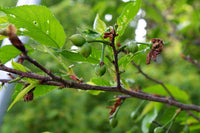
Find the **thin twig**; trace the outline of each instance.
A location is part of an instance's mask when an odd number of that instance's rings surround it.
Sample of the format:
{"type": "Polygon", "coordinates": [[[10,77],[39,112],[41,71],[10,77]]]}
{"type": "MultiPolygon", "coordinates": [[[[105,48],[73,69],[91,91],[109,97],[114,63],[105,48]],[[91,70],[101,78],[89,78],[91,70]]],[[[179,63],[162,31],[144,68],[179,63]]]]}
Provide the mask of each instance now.
{"type": "MultiPolygon", "coordinates": [[[[138,70],[138,71],[148,79],[153,81],[161,85],[165,90],[166,92],[167,90],[167,92],[173,100],[176,100],[171,93],[164,84],[163,82],[157,80],[152,78],[142,71],[139,65],[135,64],[136,63],[132,61],[132,63],[138,70]]],[[[200,122],[200,118],[189,111],[186,111],[188,114],[196,119],[200,122]]]]}
{"type": "Polygon", "coordinates": [[[134,61],[130,62],[138,69],[139,73],[141,73],[144,77],[145,75],[145,79],[146,78],[161,85],[170,96],[174,101],[176,99],[174,97],[164,84],[164,83],[155,79],[154,79],[146,74],[147,73],[144,73],[139,65],[135,64],[135,62],[134,61]]]}
{"type": "Polygon", "coordinates": [[[199,63],[195,60],[190,57],[191,56],[186,56],[182,54],[179,55],[185,60],[195,65],[200,69],[200,63],[199,63]]]}
{"type": "MultiPolygon", "coordinates": [[[[159,126],[160,127],[162,127],[162,125],[154,120],[151,122],[159,126]]],[[[169,129],[165,127],[163,128],[167,131],[169,129]]],[[[171,133],[173,133],[175,132],[170,130],[171,133]]]]}
{"type": "Polygon", "coordinates": [[[189,114],[189,115],[193,117],[200,122],[200,118],[188,110],[185,111],[189,114]]]}

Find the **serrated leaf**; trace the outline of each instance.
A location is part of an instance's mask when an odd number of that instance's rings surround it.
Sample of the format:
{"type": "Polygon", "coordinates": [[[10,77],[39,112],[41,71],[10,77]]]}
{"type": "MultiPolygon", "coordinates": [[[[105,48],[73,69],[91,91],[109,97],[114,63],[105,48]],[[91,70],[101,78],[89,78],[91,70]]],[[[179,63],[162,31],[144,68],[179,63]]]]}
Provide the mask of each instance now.
{"type": "Polygon", "coordinates": [[[86,62],[95,64],[99,63],[99,60],[96,59],[91,57],[86,58],[82,55],[78,53],[72,52],[65,50],[61,52],[61,56],[62,54],[64,58],[74,61],[79,62],[86,62]]]}
{"type": "Polygon", "coordinates": [[[105,32],[103,31],[106,31],[107,27],[105,23],[103,23],[105,22],[100,19],[98,14],[97,13],[95,20],[94,19],[93,29],[99,33],[101,34],[105,32]]]}
{"type": "Polygon", "coordinates": [[[8,111],[9,111],[16,102],[18,101],[26,94],[33,88],[38,84],[36,83],[32,83],[34,84],[31,84],[25,88],[19,93],[18,94],[8,108],[7,112],[8,111]]]}
{"type": "Polygon", "coordinates": [[[135,0],[137,1],[133,1],[129,2],[127,6],[126,6],[121,14],[117,20],[118,27],[117,32],[119,34],[118,37],[116,39],[117,42],[117,39],[118,38],[123,35],[124,32],[126,28],[130,22],[132,19],[133,21],[133,19],[139,10],[141,5],[141,0],[135,0]]]}
{"type": "Polygon", "coordinates": [[[153,120],[155,120],[156,116],[157,118],[158,112],[156,108],[154,108],[154,110],[147,114],[144,118],[142,122],[142,129],[143,133],[149,133],[149,128],[153,120]]]}
{"type": "Polygon", "coordinates": [[[21,52],[11,45],[7,45],[0,48],[0,59],[3,64],[5,64],[5,63],[13,58],[14,58],[21,53],[21,52]]]}
{"type": "MultiPolygon", "coordinates": [[[[188,101],[189,98],[188,94],[184,91],[180,89],[175,86],[169,84],[165,84],[165,85],[167,88],[172,94],[175,98],[180,100],[187,101],[188,101]]],[[[151,86],[143,89],[143,91],[148,93],[161,95],[165,96],[169,96],[168,94],[161,85],[153,85],[155,86],[151,86]]]]}
{"type": "Polygon", "coordinates": [[[22,65],[22,64],[17,63],[12,60],[11,65],[12,63],[12,67],[16,70],[17,70],[24,72],[29,72],[30,70],[22,65]]]}
{"type": "Polygon", "coordinates": [[[46,7],[45,6],[31,5],[24,5],[26,6],[21,6],[10,8],[4,9],[0,9],[0,11],[2,11],[7,14],[9,22],[14,24],[17,28],[23,32],[23,34],[29,36],[41,44],[46,45],[53,47],[57,47],[59,48],[63,46],[65,41],[65,34],[63,28],[57,20],[53,15],[51,11],[46,7]]]}

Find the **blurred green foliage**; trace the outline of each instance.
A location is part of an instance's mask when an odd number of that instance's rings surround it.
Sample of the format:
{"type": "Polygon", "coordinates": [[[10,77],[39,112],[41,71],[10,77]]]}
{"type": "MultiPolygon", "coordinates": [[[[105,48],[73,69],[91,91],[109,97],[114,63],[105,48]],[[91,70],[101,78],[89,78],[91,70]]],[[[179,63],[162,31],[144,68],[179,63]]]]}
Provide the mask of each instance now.
{"type": "MultiPolygon", "coordinates": [[[[147,31],[146,40],[149,41],[153,38],[161,38],[168,43],[165,47],[161,56],[159,56],[158,63],[153,62],[147,66],[142,64],[142,69],[151,76],[164,82],[164,83],[171,84],[187,92],[190,97],[189,103],[200,105],[200,86],[199,82],[200,78],[200,70],[194,65],[184,60],[180,57],[180,53],[190,56],[200,62],[200,54],[199,50],[200,44],[200,4],[199,0],[177,0],[179,1],[169,0],[158,1],[152,0],[142,0],[142,7],[143,13],[135,17],[130,26],[125,30],[125,34],[119,40],[122,44],[126,44],[127,40],[135,40],[135,30],[139,19],[143,19],[147,22],[146,31],[147,31]]],[[[77,133],[85,132],[90,133],[97,132],[109,132],[118,133],[125,132],[130,133],[135,132],[139,133],[142,132],[141,123],[130,119],[131,112],[134,111],[139,104],[140,100],[136,99],[127,99],[119,111],[118,120],[118,126],[113,129],[109,126],[109,110],[105,107],[113,104],[108,101],[113,99],[114,94],[108,93],[102,93],[96,97],[85,92],[71,89],[57,90],[57,89],[42,97],[36,98],[33,102],[27,103],[18,102],[5,116],[2,128],[2,133],[16,132],[14,133],[29,132],[42,132],[46,131],[53,132],[68,132],[77,133]]],[[[69,49],[72,45],[68,38],[73,34],[79,32],[78,28],[84,29],[84,27],[91,29],[97,12],[101,19],[105,21],[107,25],[114,25],[122,10],[126,3],[120,0],[102,0],[98,1],[94,0],[42,0],[41,4],[46,6],[51,9],[53,13],[63,26],[67,37],[66,42],[64,47],[69,49]],[[112,21],[106,21],[105,16],[107,13],[112,15],[112,21]]],[[[122,79],[125,77],[134,80],[132,87],[140,86],[142,89],[156,84],[137,73],[137,69],[128,63],[125,73],[121,75],[122,79]]],[[[46,54],[38,51],[32,53],[32,57],[45,66],[54,72],[59,71],[63,68],[55,62],[53,58],[46,54]]],[[[94,65],[83,63],[73,68],[78,77],[83,77],[85,82],[89,81],[91,77],[95,77],[94,65]]],[[[161,110],[157,119],[163,124],[167,121],[166,114],[167,110],[161,110]]],[[[7,0],[5,1],[0,1],[0,5],[4,7],[11,7],[16,5],[16,1],[7,0]]],[[[180,133],[180,129],[174,127],[184,127],[177,122],[172,130],[180,133]]],[[[67,66],[74,64],[74,62],[64,59],[67,66]]],[[[107,73],[103,78],[109,80],[112,76],[107,73]]],[[[149,132],[153,132],[153,129],[157,126],[152,124],[149,132]]],[[[200,129],[196,128],[193,133],[197,133],[200,129]]],[[[32,45],[37,45],[31,40],[32,45]]],[[[34,68],[37,72],[38,70],[32,66],[28,66],[34,68]]],[[[100,49],[100,47],[95,48],[100,49]]]]}

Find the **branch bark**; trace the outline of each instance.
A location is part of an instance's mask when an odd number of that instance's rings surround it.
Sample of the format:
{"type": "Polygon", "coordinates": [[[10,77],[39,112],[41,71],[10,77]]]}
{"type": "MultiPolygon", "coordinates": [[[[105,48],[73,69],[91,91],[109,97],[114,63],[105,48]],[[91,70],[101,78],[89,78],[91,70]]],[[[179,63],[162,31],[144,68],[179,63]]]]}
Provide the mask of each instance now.
{"type": "MultiPolygon", "coordinates": [[[[23,72],[9,68],[3,65],[0,65],[0,70],[1,70],[13,73],[18,75],[21,76],[34,79],[41,80],[40,84],[53,84],[57,86],[61,86],[63,85],[68,88],[71,88],[85,90],[96,90],[112,92],[117,92],[121,93],[126,94],[125,98],[129,98],[133,97],[145,100],[153,101],[167,104],[180,108],[184,110],[193,110],[199,112],[200,112],[200,106],[194,105],[183,104],[183,103],[170,99],[166,97],[154,96],[154,95],[142,92],[138,92],[130,91],[121,87],[120,89],[116,86],[112,87],[100,86],[86,84],[82,83],[78,83],[71,81],[62,79],[62,78],[55,76],[57,78],[54,80],[48,76],[44,76],[32,73],[24,72],[23,72]],[[63,80],[58,80],[61,79],[63,80]]],[[[4,81],[6,81],[5,79],[4,81]]]]}

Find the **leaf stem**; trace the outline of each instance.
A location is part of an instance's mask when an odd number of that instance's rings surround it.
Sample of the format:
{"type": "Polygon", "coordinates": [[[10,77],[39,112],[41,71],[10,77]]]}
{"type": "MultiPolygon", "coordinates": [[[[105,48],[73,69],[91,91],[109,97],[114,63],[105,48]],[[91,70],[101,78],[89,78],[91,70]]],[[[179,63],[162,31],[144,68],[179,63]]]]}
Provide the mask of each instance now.
{"type": "Polygon", "coordinates": [[[104,62],[104,55],[105,51],[104,53],[106,45],[107,44],[103,44],[101,54],[101,58],[100,62],[104,62]]]}
{"type": "Polygon", "coordinates": [[[109,45],[111,42],[110,41],[100,40],[87,40],[88,43],[98,42],[109,45]]]}

